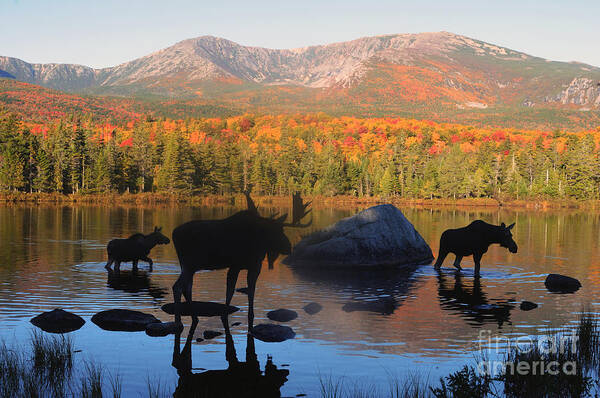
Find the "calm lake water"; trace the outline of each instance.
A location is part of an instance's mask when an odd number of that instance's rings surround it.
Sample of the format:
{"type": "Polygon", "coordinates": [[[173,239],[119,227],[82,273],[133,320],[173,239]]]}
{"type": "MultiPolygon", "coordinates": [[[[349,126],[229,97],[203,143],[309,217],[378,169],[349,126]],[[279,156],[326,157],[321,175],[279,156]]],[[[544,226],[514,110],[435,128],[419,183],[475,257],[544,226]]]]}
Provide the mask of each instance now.
{"type": "MultiPolygon", "coordinates": [[[[478,218],[495,224],[517,222],[512,234],[520,249],[516,255],[494,245],[483,258],[480,284],[474,282],[471,257],[463,260],[464,271],[458,275],[452,270],[453,254],[447,258],[441,275],[429,265],[406,271],[316,273],[293,269],[277,261],[273,271],[264,266],[257,287],[255,324],[270,322],[265,313],[278,307],[298,311],[298,318],[286,324],[295,330],[297,338],[280,343],[267,343],[255,340],[255,352],[263,370],[269,354],[277,367],[290,370],[281,396],[319,396],[319,379],[331,377],[386,387],[390,376],[418,372],[433,381],[475,360],[481,331],[509,337],[543,335],[547,330],[570,328],[584,309],[596,313],[600,304],[600,215],[580,212],[544,212],[489,209],[485,210],[401,209],[437,254],[440,234],[447,228],[461,227],[478,218]],[[550,294],[542,283],[548,273],[561,273],[578,278],[584,286],[574,294],[550,294]],[[381,300],[395,300],[396,308],[389,315],[371,311],[343,312],[343,305],[353,300],[365,303],[381,300]],[[312,301],[320,303],[324,310],[311,317],[301,307],[312,301]],[[525,313],[518,308],[522,299],[539,303],[539,308],[525,313]]],[[[131,275],[129,263],[122,265],[121,279],[109,278],[105,269],[107,241],[115,237],[125,237],[137,231],[149,232],[157,224],[169,235],[174,227],[189,220],[223,218],[239,210],[232,207],[169,207],[139,208],[76,207],[0,207],[0,338],[9,343],[26,343],[35,327],[28,322],[34,315],[59,307],[81,315],[87,322],[80,330],[71,333],[80,359],[100,362],[106,369],[123,375],[124,396],[146,396],[147,380],[160,381],[172,395],[179,378],[173,365],[174,336],[151,338],[143,332],[111,332],[100,329],[89,320],[98,311],[114,308],[135,309],[149,313],[166,322],[173,319],[159,308],[172,300],[171,287],[180,272],[173,245],[153,249],[154,271],[150,274],[142,262],[137,276],[131,275]]],[[[227,368],[224,334],[214,339],[191,344],[193,372],[227,368]]],[[[225,270],[196,273],[193,295],[195,300],[225,302],[225,270]]],[[[239,361],[245,361],[247,338],[247,296],[236,292],[232,303],[241,309],[229,317],[229,323],[242,322],[231,330],[239,361]]],[[[291,242],[297,242],[305,234],[356,213],[359,209],[314,209],[314,224],[307,230],[287,230],[291,242]]],[[[206,330],[224,331],[219,318],[201,318],[196,337],[206,330]]],[[[286,209],[261,209],[265,214],[286,209]]],[[[237,287],[246,286],[243,273],[237,287]]],[[[183,318],[188,327],[191,319],[183,318]]]]}

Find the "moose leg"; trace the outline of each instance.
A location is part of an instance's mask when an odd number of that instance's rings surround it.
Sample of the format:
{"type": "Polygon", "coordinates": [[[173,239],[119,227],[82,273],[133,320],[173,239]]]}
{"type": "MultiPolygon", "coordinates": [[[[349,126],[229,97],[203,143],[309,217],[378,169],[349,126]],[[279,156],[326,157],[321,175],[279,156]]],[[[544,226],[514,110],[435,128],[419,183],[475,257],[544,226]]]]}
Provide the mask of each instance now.
{"type": "Polygon", "coordinates": [[[445,247],[440,247],[438,257],[434,266],[435,269],[439,269],[440,268],[449,252],[445,247]]]}
{"type": "Polygon", "coordinates": [[[120,263],[122,262],[118,261],[115,261],[114,270],[117,273],[121,272],[120,271],[120,263]]]}
{"type": "Polygon", "coordinates": [[[238,277],[240,271],[239,269],[229,268],[227,275],[226,299],[226,305],[229,306],[231,302],[238,277]]]}
{"type": "Polygon", "coordinates": [[[105,269],[110,270],[111,268],[111,266],[114,261],[113,259],[109,257],[109,258],[105,266],[105,269]]]}
{"type": "Polygon", "coordinates": [[[480,274],[480,262],[483,255],[482,253],[474,253],[473,256],[475,267],[474,274],[477,276],[481,275],[480,274]]]}
{"type": "Polygon", "coordinates": [[[454,267],[456,267],[459,271],[463,269],[461,267],[460,265],[461,259],[462,261],[463,256],[456,255],[456,258],[454,262],[454,267]]]}
{"type": "Polygon", "coordinates": [[[133,260],[132,263],[132,271],[133,273],[137,273],[138,269],[138,260],[133,260]]]}
{"type": "Polygon", "coordinates": [[[149,265],[149,271],[152,272],[153,270],[153,260],[148,257],[144,257],[140,259],[150,264],[149,265]]]}
{"type": "Polygon", "coordinates": [[[249,331],[253,330],[254,310],[254,299],[256,284],[261,268],[261,263],[258,263],[254,268],[250,268],[247,275],[248,293],[249,312],[248,313],[248,323],[249,331]]]}
{"type": "Polygon", "coordinates": [[[183,294],[187,302],[191,302],[191,291],[193,280],[193,273],[187,272],[183,270],[177,280],[174,284],[172,289],[174,298],[175,310],[175,322],[181,323],[181,316],[180,312],[181,298],[182,294],[183,294]]]}

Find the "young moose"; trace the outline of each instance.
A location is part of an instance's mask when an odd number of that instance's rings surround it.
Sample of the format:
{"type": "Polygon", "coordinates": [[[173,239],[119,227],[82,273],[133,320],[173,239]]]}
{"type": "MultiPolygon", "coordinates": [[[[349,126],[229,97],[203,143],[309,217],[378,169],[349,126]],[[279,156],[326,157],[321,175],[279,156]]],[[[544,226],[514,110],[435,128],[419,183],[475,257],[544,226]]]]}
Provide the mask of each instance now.
{"type": "Polygon", "coordinates": [[[133,271],[137,271],[137,264],[139,260],[146,261],[149,265],[149,270],[152,271],[153,261],[147,256],[152,248],[158,244],[169,244],[170,240],[160,232],[162,228],[155,227],[154,231],[148,235],[144,235],[140,233],[133,234],[128,239],[113,239],[107,244],[108,261],[104,268],[110,270],[113,262],[115,263],[114,270],[119,273],[121,262],[133,261],[133,271]]]}
{"type": "Polygon", "coordinates": [[[444,260],[449,253],[453,253],[457,256],[453,265],[459,270],[461,270],[460,263],[464,256],[473,255],[475,266],[475,274],[479,276],[481,258],[491,244],[497,243],[506,248],[512,253],[516,253],[518,248],[512,237],[511,230],[514,226],[514,223],[507,227],[504,223],[499,226],[489,224],[481,220],[476,220],[467,226],[462,228],[447,230],[441,234],[440,243],[439,254],[434,266],[437,270],[440,268],[444,260]]]}
{"type": "Polygon", "coordinates": [[[283,223],[287,216],[266,218],[260,216],[247,191],[248,210],[241,211],[225,219],[217,220],[197,220],[184,223],[173,230],[172,237],[181,268],[181,274],[173,286],[174,301],[176,306],[175,321],[180,323],[180,314],[179,305],[182,293],[188,303],[192,302],[192,286],[194,273],[200,270],[214,270],[228,268],[226,290],[226,304],[229,305],[232,299],[238,275],[242,269],[247,269],[248,297],[249,306],[248,319],[249,329],[253,328],[254,310],[253,304],[256,282],[260,273],[263,259],[267,256],[270,268],[279,254],[291,254],[291,244],[284,232],[284,226],[303,227],[311,224],[300,224],[299,221],[311,211],[306,211],[308,204],[303,204],[300,195],[294,195],[292,224],[283,223]]]}

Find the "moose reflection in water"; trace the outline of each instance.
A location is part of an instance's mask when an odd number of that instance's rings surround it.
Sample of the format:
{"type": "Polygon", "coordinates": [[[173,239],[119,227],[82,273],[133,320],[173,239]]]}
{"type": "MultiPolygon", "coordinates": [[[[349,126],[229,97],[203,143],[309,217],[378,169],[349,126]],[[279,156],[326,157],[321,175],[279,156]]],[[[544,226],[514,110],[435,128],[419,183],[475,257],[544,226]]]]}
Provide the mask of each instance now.
{"type": "Polygon", "coordinates": [[[460,263],[463,257],[473,255],[473,259],[475,264],[475,274],[479,275],[480,269],[480,262],[482,257],[487,251],[490,245],[496,243],[506,248],[512,253],[516,253],[518,248],[512,237],[511,229],[514,227],[514,223],[507,227],[503,222],[500,226],[491,225],[481,220],[476,220],[467,226],[462,228],[454,229],[449,229],[442,233],[440,240],[439,253],[434,268],[439,269],[447,255],[451,253],[456,255],[454,266],[461,271],[460,263]]]}
{"type": "Polygon", "coordinates": [[[510,312],[515,306],[507,300],[493,300],[493,298],[491,303],[482,289],[481,278],[477,275],[474,276],[471,287],[468,286],[463,279],[463,275],[459,272],[453,272],[455,278],[450,278],[439,269],[437,278],[438,282],[438,297],[442,308],[456,313],[472,322],[473,326],[479,326],[485,323],[496,322],[500,328],[504,323],[510,321],[510,312]],[[453,284],[451,279],[454,279],[453,284]]]}
{"type": "Polygon", "coordinates": [[[152,271],[153,262],[148,256],[153,247],[159,244],[169,244],[170,240],[161,233],[161,227],[155,227],[153,232],[147,235],[139,233],[134,234],[126,239],[113,239],[107,244],[108,261],[104,268],[110,270],[111,265],[114,261],[114,268],[115,272],[120,272],[120,262],[127,262],[131,261],[133,264],[132,269],[137,272],[137,265],[140,260],[147,262],[149,265],[149,270],[152,271]]]}
{"type": "Polygon", "coordinates": [[[217,370],[210,370],[199,373],[192,373],[192,344],[194,333],[198,324],[197,317],[193,319],[184,347],[180,350],[181,332],[175,335],[172,366],[176,368],[179,376],[178,384],[172,397],[261,397],[268,398],[281,396],[280,389],[286,382],[289,371],[285,369],[278,369],[269,356],[262,372],[255,350],[254,337],[249,333],[247,337],[246,356],[245,362],[239,362],[232,336],[229,328],[228,317],[224,316],[222,320],[225,331],[226,348],[225,354],[228,365],[227,369],[217,370]]]}
{"type": "Polygon", "coordinates": [[[248,301],[249,305],[248,316],[248,326],[252,329],[254,317],[254,297],[257,280],[261,270],[263,259],[268,255],[269,269],[280,254],[290,254],[292,245],[282,229],[286,226],[295,227],[303,227],[311,224],[300,224],[300,220],[310,212],[306,210],[308,204],[304,204],[299,194],[294,194],[292,224],[284,223],[287,213],[278,218],[260,216],[247,191],[248,210],[241,211],[225,219],[219,220],[196,220],[185,223],[175,228],[172,237],[181,268],[181,274],[173,286],[175,309],[175,322],[181,322],[180,306],[182,293],[188,303],[192,303],[192,287],[194,273],[200,270],[213,270],[229,268],[227,275],[226,306],[231,303],[239,273],[243,269],[247,270],[248,301]]]}
{"type": "Polygon", "coordinates": [[[154,298],[162,298],[168,293],[167,289],[161,287],[157,284],[151,281],[148,273],[143,271],[131,271],[125,270],[118,272],[108,269],[107,276],[107,284],[110,288],[130,293],[148,292],[149,295],[154,298]]]}

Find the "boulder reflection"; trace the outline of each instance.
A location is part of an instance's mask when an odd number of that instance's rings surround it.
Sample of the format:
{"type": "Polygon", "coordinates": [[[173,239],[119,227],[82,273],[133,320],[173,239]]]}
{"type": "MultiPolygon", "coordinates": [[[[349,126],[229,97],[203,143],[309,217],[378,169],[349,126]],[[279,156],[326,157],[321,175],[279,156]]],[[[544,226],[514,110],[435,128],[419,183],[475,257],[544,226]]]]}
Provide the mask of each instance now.
{"type": "Polygon", "coordinates": [[[333,290],[338,294],[346,296],[350,293],[352,298],[343,305],[342,309],[347,312],[360,311],[371,312],[388,315],[392,314],[402,303],[407,296],[413,291],[418,280],[413,274],[418,267],[404,267],[400,268],[390,267],[366,267],[359,269],[322,269],[310,267],[298,267],[291,267],[294,274],[303,279],[333,290]]]}
{"type": "Polygon", "coordinates": [[[499,299],[488,299],[486,294],[483,290],[480,277],[476,275],[471,281],[465,281],[461,272],[453,272],[453,277],[438,270],[438,295],[441,307],[446,310],[457,313],[461,316],[467,319],[468,323],[474,326],[480,326],[486,323],[497,323],[500,329],[505,322],[510,322],[510,311],[514,308],[514,304],[507,300],[499,299]]]}
{"type": "Polygon", "coordinates": [[[180,350],[181,333],[175,335],[172,366],[176,368],[179,376],[178,383],[173,397],[262,397],[268,398],[281,396],[280,389],[286,382],[289,371],[285,369],[278,369],[269,356],[262,372],[255,350],[254,338],[249,334],[247,338],[246,357],[244,363],[238,360],[227,317],[222,317],[225,334],[226,345],[225,354],[228,365],[228,369],[216,370],[210,370],[199,373],[192,373],[192,354],[191,350],[194,333],[198,324],[197,319],[193,319],[184,347],[180,350]]]}

